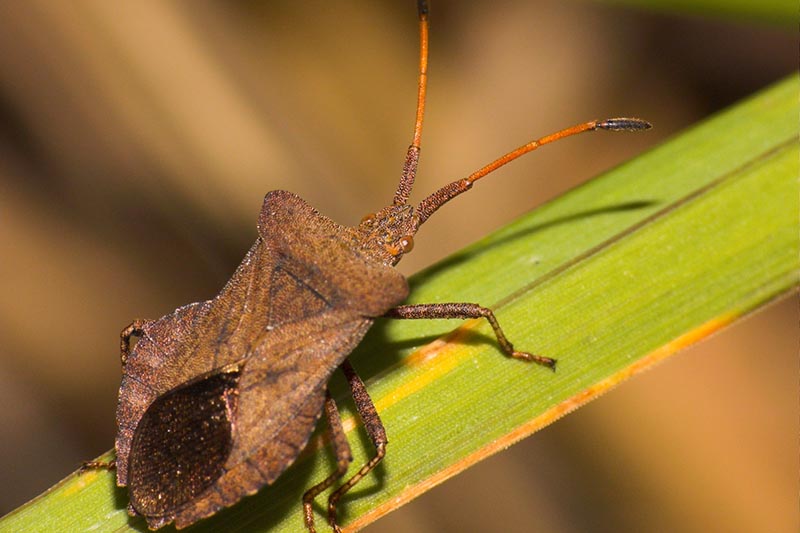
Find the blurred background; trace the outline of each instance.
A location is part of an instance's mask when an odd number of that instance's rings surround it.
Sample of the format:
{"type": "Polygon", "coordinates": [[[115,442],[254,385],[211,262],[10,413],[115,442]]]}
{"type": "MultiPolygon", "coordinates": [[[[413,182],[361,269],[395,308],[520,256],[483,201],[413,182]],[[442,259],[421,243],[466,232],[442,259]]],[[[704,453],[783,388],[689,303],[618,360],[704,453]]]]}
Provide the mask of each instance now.
{"type": "MultiPolygon", "coordinates": [[[[182,304],[211,297],[222,286],[256,236],[255,221],[265,191],[291,189],[338,222],[350,224],[390,201],[413,127],[418,41],[413,1],[211,2],[27,0],[0,4],[0,516],[23,503],[113,445],[119,366],[117,333],[135,317],[159,317],[182,304]]],[[[797,27],[706,16],[661,14],[600,3],[556,0],[432,1],[428,111],[415,198],[470,172],[530,138],[588,119],[623,115],[644,116],[658,127],[644,135],[590,135],[566,141],[518,161],[445,209],[418,236],[415,250],[399,267],[407,275],[427,266],[523,213],[797,69],[797,27]]],[[[439,487],[370,527],[367,531],[798,531],[798,308],[794,296],[777,303],[439,487]]]]}

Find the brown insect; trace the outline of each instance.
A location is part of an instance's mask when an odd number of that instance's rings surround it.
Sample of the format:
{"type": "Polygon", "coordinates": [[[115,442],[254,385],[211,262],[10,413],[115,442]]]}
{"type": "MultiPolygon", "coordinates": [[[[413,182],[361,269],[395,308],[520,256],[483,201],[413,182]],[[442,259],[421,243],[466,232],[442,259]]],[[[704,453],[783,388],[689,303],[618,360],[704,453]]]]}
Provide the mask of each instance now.
{"type": "Polygon", "coordinates": [[[328,497],[328,522],[337,532],[336,506],[341,497],[376,466],[385,455],[387,436],[373,403],[347,357],[377,318],[414,319],[487,318],[500,346],[506,355],[555,369],[555,359],[516,350],[507,339],[491,310],[473,303],[400,305],[410,293],[405,278],[393,268],[413,246],[413,236],[436,210],[499,167],[547,143],[582,132],[598,130],[635,131],[651,127],[641,119],[620,118],[582,123],[523,145],[463,179],[448,184],[412,207],[408,203],[418,164],[427,80],[428,12],[425,0],[419,0],[420,50],[417,111],[413,137],[392,204],[364,217],[357,227],[344,227],[323,216],[292,192],[274,191],[266,195],[258,220],[258,238],[220,294],[211,300],[186,305],[157,320],[136,320],[121,333],[122,378],[117,415],[116,461],[117,485],[129,487],[131,515],[142,515],[152,530],[173,522],[179,529],[207,517],[272,483],[290,466],[306,444],[322,412],[326,415],[337,462],[337,470],[303,494],[305,526],[314,532],[313,499],[345,475],[352,457],[336,405],[326,386],[335,368],[341,368],[351,389],[357,410],[376,451],[373,457],[328,497]],[[139,338],[131,349],[131,337],[139,338]]]}

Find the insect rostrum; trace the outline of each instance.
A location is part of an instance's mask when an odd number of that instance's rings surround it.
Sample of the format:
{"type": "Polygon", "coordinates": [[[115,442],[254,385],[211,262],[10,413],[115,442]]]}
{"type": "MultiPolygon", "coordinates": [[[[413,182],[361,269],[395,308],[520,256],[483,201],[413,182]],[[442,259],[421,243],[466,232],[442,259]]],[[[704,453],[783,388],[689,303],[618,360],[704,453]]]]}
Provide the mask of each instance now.
{"type": "Polygon", "coordinates": [[[487,318],[501,348],[509,356],[555,368],[554,359],[515,350],[490,310],[473,303],[400,305],[410,293],[405,278],[393,268],[412,247],[416,231],[439,207],[472,187],[473,183],[506,163],[542,145],[578,133],[600,129],[632,131],[650,128],[640,119],[613,119],[583,123],[528,143],[461,180],[452,182],[422,200],[415,208],[408,204],[419,158],[427,77],[428,13],[425,1],[418,1],[421,41],[417,112],[413,138],[392,204],[364,217],[357,227],[342,226],[322,215],[297,196],[284,190],[267,193],[258,220],[258,237],[227,284],[215,298],[182,307],[157,320],[137,320],[121,333],[122,380],[117,413],[116,464],[118,485],[130,488],[130,514],[143,516],[152,530],[173,522],[179,529],[209,516],[272,483],[290,466],[307,442],[319,418],[325,413],[337,462],[337,470],[303,495],[305,528],[314,532],[313,499],[344,476],[352,459],[336,405],[327,391],[328,380],[337,367],[343,370],[364,426],[376,449],[375,456],[329,496],[328,521],[337,532],[336,507],[338,500],[385,456],[387,436],[366,389],[346,358],[376,319],[487,318]],[[130,340],[139,337],[133,349],[130,340]]]}

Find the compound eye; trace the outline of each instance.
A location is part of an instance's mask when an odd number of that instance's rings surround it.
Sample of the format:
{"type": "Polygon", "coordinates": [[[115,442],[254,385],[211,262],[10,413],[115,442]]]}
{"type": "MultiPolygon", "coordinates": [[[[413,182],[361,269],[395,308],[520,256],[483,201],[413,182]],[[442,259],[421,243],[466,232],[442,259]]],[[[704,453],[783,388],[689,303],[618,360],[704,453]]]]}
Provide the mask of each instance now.
{"type": "Polygon", "coordinates": [[[399,246],[403,254],[408,253],[413,250],[414,244],[413,237],[409,235],[401,238],[399,242],[399,246]]]}

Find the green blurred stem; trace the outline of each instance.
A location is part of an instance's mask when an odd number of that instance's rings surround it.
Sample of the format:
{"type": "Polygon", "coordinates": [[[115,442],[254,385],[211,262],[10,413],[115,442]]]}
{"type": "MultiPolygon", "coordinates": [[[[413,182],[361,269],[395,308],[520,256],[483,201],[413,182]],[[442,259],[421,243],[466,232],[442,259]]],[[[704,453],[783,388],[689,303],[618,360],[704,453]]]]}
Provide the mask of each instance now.
{"type": "Polygon", "coordinates": [[[796,0],[600,0],[607,3],[639,8],[680,15],[692,14],[709,17],[722,17],[734,20],[745,21],[749,23],[756,21],[792,29],[796,31],[798,20],[798,6],[796,0]]]}

